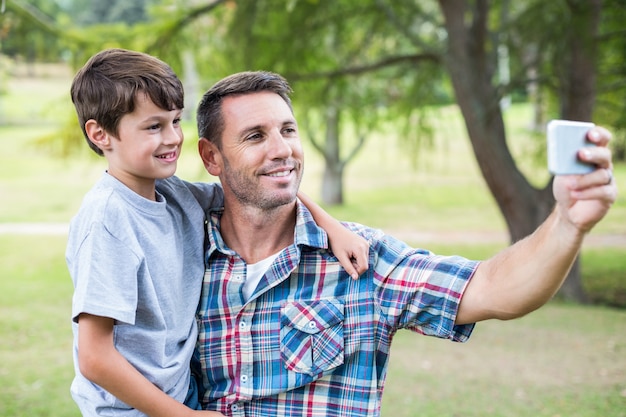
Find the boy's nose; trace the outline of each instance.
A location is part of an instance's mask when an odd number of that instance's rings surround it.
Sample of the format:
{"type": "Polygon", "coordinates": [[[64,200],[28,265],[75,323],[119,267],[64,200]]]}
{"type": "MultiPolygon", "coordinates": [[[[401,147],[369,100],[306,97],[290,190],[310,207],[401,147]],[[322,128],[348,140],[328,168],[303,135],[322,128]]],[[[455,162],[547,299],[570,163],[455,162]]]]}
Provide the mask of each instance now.
{"type": "Polygon", "coordinates": [[[169,144],[178,144],[182,142],[183,140],[183,135],[182,130],[178,129],[174,127],[171,127],[165,131],[164,134],[164,143],[169,144]]]}

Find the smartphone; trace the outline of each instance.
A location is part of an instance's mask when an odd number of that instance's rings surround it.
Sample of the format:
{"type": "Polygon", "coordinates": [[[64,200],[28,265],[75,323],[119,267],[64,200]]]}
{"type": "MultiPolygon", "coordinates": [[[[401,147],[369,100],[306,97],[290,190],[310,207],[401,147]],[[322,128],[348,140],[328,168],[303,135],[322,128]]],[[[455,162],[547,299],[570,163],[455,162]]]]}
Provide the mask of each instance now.
{"type": "Polygon", "coordinates": [[[586,163],[578,159],[578,154],[579,150],[585,147],[591,147],[596,145],[588,141],[586,137],[588,131],[595,126],[593,123],[585,122],[562,120],[551,120],[547,126],[547,145],[548,167],[549,172],[555,175],[586,174],[594,170],[597,167],[593,164],[586,163]]]}

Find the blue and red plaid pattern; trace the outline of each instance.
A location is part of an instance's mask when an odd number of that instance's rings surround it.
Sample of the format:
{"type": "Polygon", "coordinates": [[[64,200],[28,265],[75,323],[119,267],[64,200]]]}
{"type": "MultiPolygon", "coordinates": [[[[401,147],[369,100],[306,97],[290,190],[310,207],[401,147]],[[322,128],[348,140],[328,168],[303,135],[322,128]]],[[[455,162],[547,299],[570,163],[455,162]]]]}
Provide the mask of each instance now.
{"type": "Polygon", "coordinates": [[[370,269],[357,280],[352,280],[329,250],[326,233],[316,225],[307,209],[299,203],[294,244],[283,250],[262,279],[249,301],[244,303],[242,289],[246,274],[246,263],[225,245],[218,231],[219,213],[214,213],[208,226],[209,245],[206,270],[198,313],[199,335],[197,351],[204,393],[201,400],[204,408],[219,411],[226,415],[255,417],[280,416],[379,416],[392,336],[398,329],[409,329],[417,333],[458,341],[468,340],[474,325],[455,326],[454,322],[462,293],[478,263],[458,257],[442,257],[423,250],[414,249],[382,232],[352,223],[345,225],[370,241],[370,269]]]}

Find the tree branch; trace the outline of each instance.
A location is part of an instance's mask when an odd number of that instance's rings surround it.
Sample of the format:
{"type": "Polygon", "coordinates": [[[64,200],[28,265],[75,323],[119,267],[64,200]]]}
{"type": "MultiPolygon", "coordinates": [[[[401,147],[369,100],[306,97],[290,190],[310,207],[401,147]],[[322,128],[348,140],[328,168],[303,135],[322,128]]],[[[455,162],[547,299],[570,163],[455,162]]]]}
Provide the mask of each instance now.
{"type": "Polygon", "coordinates": [[[348,75],[353,76],[375,71],[384,68],[407,63],[416,63],[428,61],[437,63],[441,61],[441,55],[434,53],[423,53],[421,54],[401,55],[388,57],[376,62],[369,64],[357,66],[342,68],[334,70],[301,74],[296,73],[287,75],[287,78],[293,81],[307,81],[328,78],[334,78],[348,75]]]}
{"type": "Polygon", "coordinates": [[[158,50],[159,46],[168,39],[174,36],[185,27],[199,17],[210,12],[219,5],[226,2],[226,0],[214,0],[213,2],[192,8],[188,12],[169,23],[168,25],[150,45],[145,49],[149,53],[155,50],[158,50]]]}

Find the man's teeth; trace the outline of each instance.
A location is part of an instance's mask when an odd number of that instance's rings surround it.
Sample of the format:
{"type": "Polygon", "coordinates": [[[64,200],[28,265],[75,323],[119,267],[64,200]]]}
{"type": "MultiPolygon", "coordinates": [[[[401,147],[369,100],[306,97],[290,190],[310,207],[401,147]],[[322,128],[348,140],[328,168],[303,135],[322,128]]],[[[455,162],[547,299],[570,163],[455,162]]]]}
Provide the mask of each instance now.
{"type": "Polygon", "coordinates": [[[276,177],[284,177],[289,175],[291,171],[280,171],[282,172],[278,172],[270,174],[267,176],[276,177]]]}

